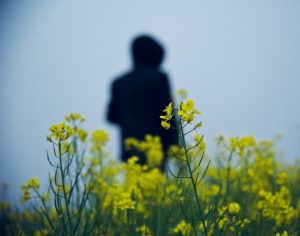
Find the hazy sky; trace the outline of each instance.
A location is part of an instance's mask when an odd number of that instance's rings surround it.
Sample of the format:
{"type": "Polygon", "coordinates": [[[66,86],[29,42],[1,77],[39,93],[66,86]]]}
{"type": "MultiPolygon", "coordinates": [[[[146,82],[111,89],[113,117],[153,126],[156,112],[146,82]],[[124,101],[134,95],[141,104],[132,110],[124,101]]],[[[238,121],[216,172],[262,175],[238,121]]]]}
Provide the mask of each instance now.
{"type": "Polygon", "coordinates": [[[0,6],[0,107],[1,111],[0,124],[1,133],[0,152],[0,181],[7,181],[11,187],[10,194],[15,197],[19,192],[19,185],[31,177],[38,176],[45,181],[49,167],[45,153],[51,147],[45,140],[50,125],[61,121],[65,115],[71,112],[79,112],[87,117],[85,128],[89,130],[104,128],[111,134],[111,141],[108,148],[114,157],[118,154],[118,133],[116,128],[108,124],[104,119],[108,100],[109,86],[113,78],[129,69],[131,65],[128,48],[131,39],[136,35],[144,32],[154,34],[167,48],[167,57],[163,67],[172,80],[173,89],[185,88],[196,102],[196,106],[203,112],[204,132],[209,149],[213,148],[213,137],[221,133],[228,135],[238,135],[253,134],[258,138],[272,138],[280,131],[284,136],[278,147],[288,160],[292,160],[300,156],[300,92],[300,0],[288,0],[202,1],[198,0],[180,1],[169,0],[159,1],[132,0],[120,1],[76,1],[71,1],[8,1],[0,6]]]}

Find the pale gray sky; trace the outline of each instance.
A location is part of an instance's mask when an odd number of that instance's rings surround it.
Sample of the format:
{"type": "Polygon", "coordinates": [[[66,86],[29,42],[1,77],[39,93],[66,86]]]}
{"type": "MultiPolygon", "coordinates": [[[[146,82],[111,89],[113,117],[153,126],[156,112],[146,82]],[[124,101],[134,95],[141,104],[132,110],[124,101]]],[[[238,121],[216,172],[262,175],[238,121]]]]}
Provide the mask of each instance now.
{"type": "Polygon", "coordinates": [[[109,84],[113,78],[130,68],[128,49],[130,40],[139,33],[145,32],[153,34],[166,46],[168,54],[163,69],[169,73],[174,89],[185,88],[203,113],[204,132],[209,148],[213,147],[213,137],[221,133],[232,135],[254,134],[258,138],[273,138],[279,131],[285,135],[278,147],[290,161],[300,156],[300,93],[300,2],[296,0],[251,0],[202,1],[198,0],[182,1],[167,0],[163,1],[130,0],[122,1],[73,1],[8,1],[0,6],[0,34],[0,77],[1,81],[0,102],[1,115],[0,122],[1,135],[0,150],[0,181],[7,181],[10,185],[10,194],[15,197],[19,192],[19,185],[32,176],[38,176],[45,181],[49,168],[45,153],[50,147],[45,140],[50,125],[61,121],[65,115],[71,112],[80,112],[88,118],[85,127],[90,130],[100,127],[106,129],[111,135],[111,141],[108,148],[114,157],[118,152],[117,129],[104,120],[108,100],[109,84]]]}

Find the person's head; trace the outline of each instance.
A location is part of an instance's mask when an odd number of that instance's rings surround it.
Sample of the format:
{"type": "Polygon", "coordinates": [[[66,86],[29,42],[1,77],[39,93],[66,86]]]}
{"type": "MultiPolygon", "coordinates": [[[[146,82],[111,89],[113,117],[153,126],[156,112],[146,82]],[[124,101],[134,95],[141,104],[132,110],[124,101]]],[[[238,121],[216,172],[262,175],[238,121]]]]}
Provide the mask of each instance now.
{"type": "Polygon", "coordinates": [[[157,67],[159,67],[163,60],[164,56],[164,51],[163,46],[150,36],[146,35],[142,35],[137,37],[133,40],[131,47],[131,51],[133,59],[134,64],[135,66],[144,65],[151,65],[157,67]]]}

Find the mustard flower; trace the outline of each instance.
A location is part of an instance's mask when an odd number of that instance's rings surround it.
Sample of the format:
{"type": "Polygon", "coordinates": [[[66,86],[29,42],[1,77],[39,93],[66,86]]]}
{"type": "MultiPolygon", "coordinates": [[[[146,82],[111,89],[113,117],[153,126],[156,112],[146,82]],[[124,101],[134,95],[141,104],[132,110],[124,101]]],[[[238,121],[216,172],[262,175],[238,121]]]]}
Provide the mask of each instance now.
{"type": "Polygon", "coordinates": [[[160,165],[162,160],[163,160],[163,151],[160,137],[158,136],[153,136],[149,134],[145,136],[145,140],[138,140],[134,138],[127,138],[124,143],[125,145],[126,150],[135,149],[145,154],[149,167],[155,167],[160,165]]]}
{"type": "Polygon", "coordinates": [[[216,184],[213,184],[209,187],[208,192],[208,196],[217,196],[220,190],[220,186],[216,184]]]}
{"type": "Polygon", "coordinates": [[[185,236],[189,236],[191,233],[192,228],[191,224],[187,223],[185,220],[181,220],[180,223],[178,223],[172,231],[172,233],[177,234],[177,233],[181,233],[181,235],[185,236]]]}
{"type": "Polygon", "coordinates": [[[52,133],[47,138],[48,141],[52,142],[52,139],[50,138],[55,138],[57,140],[63,141],[68,139],[68,138],[73,136],[74,134],[74,129],[66,124],[64,123],[61,123],[53,125],[49,128],[49,131],[52,133]]]}
{"type": "Polygon", "coordinates": [[[178,145],[170,145],[169,149],[168,150],[168,154],[169,156],[181,159],[184,159],[185,157],[185,152],[183,148],[178,145]]]}
{"type": "Polygon", "coordinates": [[[91,152],[101,152],[104,145],[109,141],[109,137],[107,133],[103,130],[99,129],[100,130],[96,130],[93,132],[92,133],[91,137],[92,145],[90,149],[91,152]]]}
{"type": "MultiPolygon", "coordinates": [[[[199,228],[203,233],[204,229],[204,224],[207,229],[208,223],[208,222],[206,219],[203,224],[203,222],[199,223],[198,228],[199,226],[199,228]]],[[[210,234],[209,233],[209,235],[210,235],[210,234]]]]}
{"type": "Polygon", "coordinates": [[[84,142],[85,141],[88,134],[88,132],[83,129],[79,129],[76,131],[81,142],[84,142]]]}
{"type": "Polygon", "coordinates": [[[245,219],[239,222],[240,223],[240,227],[242,228],[246,228],[244,227],[249,224],[251,221],[247,218],[245,218],[245,219]]]}
{"type": "Polygon", "coordinates": [[[136,228],[136,232],[140,233],[142,236],[151,236],[153,235],[151,231],[146,225],[142,225],[142,226],[136,228]]]}
{"type": "Polygon", "coordinates": [[[73,121],[73,122],[77,121],[81,122],[81,123],[85,121],[85,116],[84,118],[81,114],[77,113],[72,113],[70,114],[66,116],[65,115],[65,120],[68,122],[73,121]]]}
{"type": "Polygon", "coordinates": [[[26,202],[30,199],[30,189],[38,190],[40,186],[40,185],[39,181],[37,177],[34,177],[30,179],[26,183],[21,186],[21,190],[23,191],[22,199],[25,203],[26,202]]]}
{"type": "Polygon", "coordinates": [[[34,234],[34,236],[45,236],[49,235],[49,231],[47,229],[44,229],[40,230],[36,230],[34,234]]]}
{"type": "Polygon", "coordinates": [[[277,184],[281,185],[285,184],[287,179],[287,175],[286,172],[282,172],[278,174],[276,181],[277,184]]]}
{"type": "Polygon", "coordinates": [[[218,226],[218,228],[221,230],[225,228],[228,223],[228,220],[226,216],[225,216],[219,221],[218,226]]]}
{"type": "Polygon", "coordinates": [[[185,102],[185,103],[183,102],[181,103],[180,108],[178,111],[178,114],[182,120],[188,122],[186,123],[191,123],[194,119],[196,114],[197,115],[198,115],[202,114],[197,110],[194,107],[194,101],[190,99],[185,102]]]}
{"type": "Polygon", "coordinates": [[[232,214],[236,214],[239,213],[239,212],[241,208],[239,204],[235,202],[231,202],[230,204],[229,202],[228,211],[228,212],[232,214]]]}
{"type": "Polygon", "coordinates": [[[136,202],[131,199],[130,193],[126,192],[123,193],[122,192],[119,200],[115,202],[115,205],[117,209],[122,210],[135,209],[136,205],[136,202]]]}
{"type": "Polygon", "coordinates": [[[198,123],[194,125],[194,129],[202,128],[203,125],[202,122],[198,122],[198,123]]]}
{"type": "Polygon", "coordinates": [[[188,92],[184,89],[179,89],[176,91],[176,95],[179,96],[180,100],[181,98],[182,100],[187,98],[188,94],[188,92]]]}
{"type": "Polygon", "coordinates": [[[287,231],[283,231],[282,233],[277,232],[274,236],[288,236],[288,232],[287,231]]]}
{"type": "Polygon", "coordinates": [[[37,177],[35,177],[33,178],[28,180],[27,185],[29,188],[32,188],[36,190],[40,187],[40,185],[39,181],[37,177]]]}
{"type": "Polygon", "coordinates": [[[107,133],[103,130],[98,129],[100,130],[95,130],[92,134],[92,140],[96,142],[98,142],[102,144],[104,144],[109,141],[109,137],[107,133]]]}
{"type": "Polygon", "coordinates": [[[160,116],[161,120],[162,118],[161,125],[161,126],[166,129],[166,130],[171,128],[170,121],[172,119],[173,115],[172,111],[173,109],[172,103],[169,103],[169,105],[165,107],[166,108],[162,111],[166,114],[160,116]]]}
{"type": "Polygon", "coordinates": [[[280,226],[285,223],[290,223],[292,219],[294,219],[297,215],[297,211],[291,206],[290,205],[291,196],[289,191],[286,187],[282,186],[280,190],[280,191],[274,193],[273,195],[272,192],[267,192],[263,194],[259,194],[264,198],[257,203],[257,208],[261,210],[264,218],[274,220],[277,227],[280,226]]]}
{"type": "Polygon", "coordinates": [[[205,151],[206,145],[202,135],[197,134],[196,136],[195,134],[194,140],[197,144],[198,142],[198,147],[200,151],[205,151]]]}
{"type": "Polygon", "coordinates": [[[21,188],[23,192],[22,198],[23,202],[27,202],[30,198],[30,192],[28,187],[23,185],[22,184],[21,188]]]}

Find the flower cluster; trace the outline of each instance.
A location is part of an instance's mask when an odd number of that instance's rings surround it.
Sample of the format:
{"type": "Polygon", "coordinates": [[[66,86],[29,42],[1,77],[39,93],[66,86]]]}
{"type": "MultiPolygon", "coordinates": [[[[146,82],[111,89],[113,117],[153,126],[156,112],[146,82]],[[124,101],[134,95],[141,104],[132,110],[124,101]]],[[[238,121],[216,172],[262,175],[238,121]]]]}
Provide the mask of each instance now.
{"type": "Polygon", "coordinates": [[[61,123],[53,125],[49,128],[49,130],[51,133],[47,138],[48,141],[52,142],[52,138],[54,138],[59,141],[63,141],[68,139],[68,138],[73,136],[74,134],[74,128],[71,127],[65,123],[61,123]]]}
{"type": "Polygon", "coordinates": [[[143,225],[141,226],[137,228],[136,227],[136,232],[143,236],[152,236],[153,234],[149,228],[145,225],[143,225]]]}
{"type": "Polygon", "coordinates": [[[74,122],[79,121],[81,123],[85,121],[85,117],[83,116],[79,113],[70,113],[69,115],[65,116],[65,120],[68,122],[74,122]]]}
{"type": "Polygon", "coordinates": [[[178,233],[183,236],[187,236],[191,235],[192,228],[191,224],[187,223],[185,220],[181,220],[174,228],[172,231],[172,234],[178,234],[178,233]]]}
{"type": "Polygon", "coordinates": [[[289,191],[285,186],[281,187],[279,191],[274,194],[270,193],[272,192],[267,192],[263,190],[259,191],[259,195],[263,199],[258,202],[257,206],[262,212],[263,217],[267,218],[268,219],[274,220],[276,224],[276,226],[280,226],[285,223],[289,225],[296,216],[297,216],[297,212],[290,204],[291,197],[289,191]]]}
{"type": "Polygon", "coordinates": [[[239,204],[235,202],[231,202],[228,207],[228,212],[232,214],[236,214],[240,212],[241,209],[239,204]]]}
{"type": "MultiPolygon", "coordinates": [[[[193,100],[189,99],[185,102],[181,102],[179,109],[175,109],[181,121],[186,122],[189,124],[190,123],[194,120],[196,115],[200,115],[202,113],[195,109],[194,102],[193,100]]],[[[166,129],[170,129],[172,127],[171,126],[170,122],[173,117],[174,119],[173,108],[174,110],[173,105],[172,103],[169,103],[169,105],[165,107],[166,108],[162,111],[166,114],[160,116],[161,120],[161,126],[166,129]]],[[[195,129],[202,127],[202,123],[200,122],[195,125],[194,128],[195,129]]]]}
{"type": "Polygon", "coordinates": [[[180,130],[181,143],[170,147],[167,165],[170,171],[166,174],[162,172],[159,167],[164,155],[159,137],[147,135],[144,140],[130,138],[125,141],[126,148],[137,152],[137,156],[133,156],[123,163],[110,159],[105,147],[110,138],[104,130],[99,129],[92,132],[90,136],[80,126],[84,119],[80,114],[74,113],[66,117],[66,122],[51,126],[49,139],[54,147],[54,154],[47,157],[54,170],[49,177],[49,186],[43,191],[37,178],[33,178],[21,186],[24,201],[32,200],[31,205],[38,211],[11,212],[10,208],[3,205],[0,215],[5,222],[10,222],[7,227],[11,235],[17,235],[23,232],[27,235],[175,235],[250,235],[254,232],[261,235],[290,235],[299,231],[298,225],[300,210],[299,184],[300,160],[293,166],[283,165],[276,160],[276,154],[273,143],[267,140],[256,140],[254,136],[234,137],[227,138],[223,135],[217,138],[216,155],[212,158],[207,154],[203,135],[198,132],[203,123],[191,124],[199,113],[195,108],[192,100],[187,100],[177,108],[170,104],[164,109],[165,115],[161,116],[163,128],[169,129],[172,118],[179,118],[179,127],[171,127],[180,130]],[[146,164],[140,165],[138,153],[147,158],[146,164]],[[72,141],[66,140],[72,136],[72,141]]]}
{"type": "Polygon", "coordinates": [[[151,167],[159,167],[162,161],[164,156],[162,148],[162,144],[159,136],[146,135],[144,140],[138,140],[134,138],[127,138],[124,143],[126,149],[128,150],[135,149],[141,153],[144,153],[146,157],[148,166],[151,167]]]}
{"type": "Polygon", "coordinates": [[[190,99],[189,98],[186,102],[182,102],[180,106],[180,109],[178,110],[178,114],[182,120],[188,123],[190,123],[194,120],[195,116],[195,115],[199,115],[202,113],[195,109],[194,105],[194,101],[190,99]]]}
{"type": "Polygon", "coordinates": [[[93,151],[98,151],[102,150],[103,146],[109,141],[109,138],[108,133],[101,129],[99,129],[92,132],[91,137],[91,145],[92,143],[90,150],[93,151]]]}
{"type": "Polygon", "coordinates": [[[119,200],[115,202],[115,207],[119,210],[125,211],[129,209],[130,209],[134,210],[136,206],[136,202],[131,199],[130,194],[131,193],[125,192],[123,193],[122,193],[119,200]]]}
{"type": "Polygon", "coordinates": [[[160,116],[161,120],[162,118],[161,125],[162,127],[166,129],[166,130],[171,128],[170,122],[173,116],[173,108],[172,103],[169,103],[169,105],[165,107],[166,108],[162,111],[166,114],[160,116]]]}
{"type": "Polygon", "coordinates": [[[22,198],[24,202],[27,202],[30,198],[30,189],[37,190],[40,188],[40,184],[38,178],[36,177],[34,177],[30,179],[26,183],[21,186],[21,188],[23,192],[23,196],[22,198]]]}

